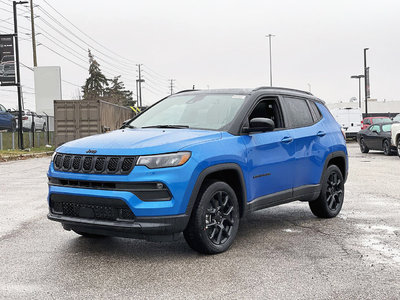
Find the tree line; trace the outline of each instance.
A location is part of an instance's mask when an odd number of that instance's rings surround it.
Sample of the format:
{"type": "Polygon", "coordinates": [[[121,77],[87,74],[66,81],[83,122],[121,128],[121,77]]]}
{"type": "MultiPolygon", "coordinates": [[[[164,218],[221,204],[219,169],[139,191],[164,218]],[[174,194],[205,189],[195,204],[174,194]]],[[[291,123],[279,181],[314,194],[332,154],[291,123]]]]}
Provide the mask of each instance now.
{"type": "Polygon", "coordinates": [[[82,86],[83,100],[102,100],[119,105],[124,106],[134,106],[137,102],[132,98],[133,92],[125,89],[124,83],[120,80],[120,75],[115,77],[111,79],[107,78],[102,72],[100,68],[100,64],[96,60],[90,50],[88,50],[89,64],[89,76],[86,80],[85,85],[82,86]]]}

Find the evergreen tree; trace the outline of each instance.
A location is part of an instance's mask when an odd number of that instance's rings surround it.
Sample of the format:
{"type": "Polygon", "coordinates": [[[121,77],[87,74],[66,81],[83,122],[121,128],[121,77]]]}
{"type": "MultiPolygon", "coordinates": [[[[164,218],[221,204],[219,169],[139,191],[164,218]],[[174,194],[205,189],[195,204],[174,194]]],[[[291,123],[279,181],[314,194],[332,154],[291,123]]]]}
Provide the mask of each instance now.
{"type": "Polygon", "coordinates": [[[124,106],[134,106],[136,102],[135,100],[134,102],[132,95],[132,91],[126,90],[124,84],[120,79],[121,76],[117,76],[110,80],[110,86],[106,89],[104,97],[106,101],[119,105],[124,106]]]}
{"type": "Polygon", "coordinates": [[[84,86],[82,86],[83,98],[85,100],[93,100],[102,99],[104,95],[106,87],[108,87],[108,80],[101,71],[99,63],[95,59],[90,50],[88,50],[89,64],[89,77],[87,78],[84,86]]]}

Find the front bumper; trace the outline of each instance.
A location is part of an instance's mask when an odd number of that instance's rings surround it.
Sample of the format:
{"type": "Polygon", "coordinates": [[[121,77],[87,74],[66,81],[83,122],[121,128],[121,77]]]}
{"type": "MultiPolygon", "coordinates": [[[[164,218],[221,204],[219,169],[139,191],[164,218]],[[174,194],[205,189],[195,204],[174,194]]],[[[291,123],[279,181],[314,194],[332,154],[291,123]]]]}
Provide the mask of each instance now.
{"type": "Polygon", "coordinates": [[[64,216],[55,214],[50,212],[48,215],[48,219],[62,223],[64,229],[94,234],[109,236],[125,237],[130,238],[144,239],[152,241],[163,241],[174,240],[178,238],[180,232],[184,230],[190,217],[186,214],[173,216],[155,217],[137,217],[133,222],[115,221],[109,221],[89,219],[64,216]]]}

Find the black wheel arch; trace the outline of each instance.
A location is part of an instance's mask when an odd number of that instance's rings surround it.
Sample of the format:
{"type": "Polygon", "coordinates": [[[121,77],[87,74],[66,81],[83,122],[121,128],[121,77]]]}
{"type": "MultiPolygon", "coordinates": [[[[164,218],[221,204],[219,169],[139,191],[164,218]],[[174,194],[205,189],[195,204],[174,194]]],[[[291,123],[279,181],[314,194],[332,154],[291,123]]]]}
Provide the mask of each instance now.
{"type": "Polygon", "coordinates": [[[336,151],[331,153],[327,156],[327,157],[325,161],[323,171],[321,175],[320,183],[322,183],[324,173],[330,165],[334,165],[338,166],[338,167],[342,173],[345,182],[346,182],[348,173],[348,165],[347,156],[345,152],[343,151],[336,151]]]}
{"type": "Polygon", "coordinates": [[[240,217],[242,217],[246,214],[247,204],[247,200],[246,187],[242,170],[238,164],[234,163],[223,163],[221,164],[213,165],[203,170],[199,175],[197,179],[194,187],[192,191],[186,211],[186,215],[191,215],[193,207],[195,203],[198,198],[199,191],[204,182],[208,180],[217,180],[225,182],[230,185],[235,192],[238,199],[240,211],[240,217]]]}

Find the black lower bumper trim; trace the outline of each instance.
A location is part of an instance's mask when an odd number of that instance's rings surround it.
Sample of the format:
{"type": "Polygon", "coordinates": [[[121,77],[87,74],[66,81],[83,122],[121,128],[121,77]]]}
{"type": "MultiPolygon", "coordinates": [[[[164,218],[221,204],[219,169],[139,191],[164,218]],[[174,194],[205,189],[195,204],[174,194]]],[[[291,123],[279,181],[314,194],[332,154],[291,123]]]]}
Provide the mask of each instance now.
{"type": "Polygon", "coordinates": [[[160,240],[164,236],[168,240],[167,236],[174,237],[185,229],[190,217],[186,214],[171,216],[149,217],[136,217],[134,222],[114,221],[109,221],[71,217],[49,213],[48,215],[48,219],[59,222],[63,224],[64,229],[102,235],[143,239],[152,240],[160,240]]]}

